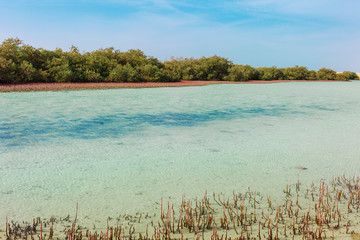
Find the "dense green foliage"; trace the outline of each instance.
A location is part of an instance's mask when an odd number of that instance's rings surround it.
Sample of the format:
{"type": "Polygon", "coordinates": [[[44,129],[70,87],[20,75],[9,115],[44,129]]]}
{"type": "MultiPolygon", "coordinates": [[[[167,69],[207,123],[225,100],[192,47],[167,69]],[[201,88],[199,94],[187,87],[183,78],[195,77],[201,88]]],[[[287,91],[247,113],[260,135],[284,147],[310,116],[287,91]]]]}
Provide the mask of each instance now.
{"type": "Polygon", "coordinates": [[[169,81],[179,81],[181,78],[175,78],[162,62],[155,58],[147,56],[140,50],[130,50],[127,52],[121,52],[112,48],[100,49],[92,52],[80,53],[76,47],[71,47],[70,51],[66,52],[59,49],[52,51],[34,48],[28,45],[24,45],[19,39],[6,39],[0,46],[0,83],[4,84],[17,83],[44,82],[135,82],[158,81],[168,82],[169,81]]]}
{"type": "Polygon", "coordinates": [[[343,71],[345,72],[339,73],[337,74],[336,77],[337,80],[358,80],[359,78],[359,77],[356,73],[348,71],[343,71]]]}
{"type": "Polygon", "coordinates": [[[191,58],[172,58],[168,61],[162,62],[153,57],[147,56],[140,50],[130,50],[126,52],[121,52],[112,48],[101,49],[91,52],[82,53],[74,45],[67,53],[60,48],[52,51],[25,45],[21,40],[14,38],[4,40],[0,46],[0,84],[12,84],[38,82],[171,82],[183,80],[219,80],[238,81],[261,80],[348,80],[360,79],[355,73],[347,71],[339,74],[330,69],[322,68],[317,71],[309,70],[305,67],[298,66],[286,68],[266,67],[254,68],[248,65],[238,65],[227,59],[219,56],[203,57],[199,59],[191,58]]]}
{"type": "Polygon", "coordinates": [[[248,65],[234,65],[229,69],[229,73],[228,76],[226,76],[225,80],[234,81],[246,81],[250,80],[259,79],[259,71],[256,69],[248,65]]]}
{"type": "Polygon", "coordinates": [[[335,80],[336,78],[336,72],[334,70],[326,68],[322,68],[317,71],[317,78],[323,80],[335,80]]]}
{"type": "Polygon", "coordinates": [[[306,80],[304,79],[310,80],[313,78],[314,80],[316,77],[316,72],[314,76],[312,76],[306,67],[296,66],[291,68],[286,68],[282,69],[283,75],[285,78],[285,75],[288,80],[297,80],[301,79],[306,80]],[[309,77],[313,77],[311,78],[309,77]]]}

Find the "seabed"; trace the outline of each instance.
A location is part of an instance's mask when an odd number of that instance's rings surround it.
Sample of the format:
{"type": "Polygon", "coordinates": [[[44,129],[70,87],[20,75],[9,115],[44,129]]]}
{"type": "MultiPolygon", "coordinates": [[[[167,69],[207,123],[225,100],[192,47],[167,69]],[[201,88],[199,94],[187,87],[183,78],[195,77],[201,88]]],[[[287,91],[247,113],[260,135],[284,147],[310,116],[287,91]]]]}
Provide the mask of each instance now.
{"type": "Polygon", "coordinates": [[[18,222],[14,219],[6,219],[6,226],[2,239],[12,240],[19,239],[38,239],[42,240],[57,239],[77,240],[84,239],[94,240],[167,239],[209,239],[213,240],[244,239],[360,239],[359,207],[360,197],[359,176],[348,176],[344,175],[335,178],[329,183],[322,181],[317,184],[313,183],[309,186],[304,186],[299,182],[286,185],[283,191],[283,202],[273,203],[270,195],[265,196],[249,188],[245,193],[234,193],[230,196],[214,193],[205,193],[203,197],[189,200],[184,196],[179,204],[161,200],[160,213],[153,215],[139,213],[135,215],[122,214],[115,218],[108,217],[106,229],[101,230],[96,228],[96,222],[92,228],[88,226],[84,227],[77,218],[78,210],[77,206],[73,217],[68,216],[64,218],[54,217],[47,219],[36,218],[29,222],[18,222]]]}

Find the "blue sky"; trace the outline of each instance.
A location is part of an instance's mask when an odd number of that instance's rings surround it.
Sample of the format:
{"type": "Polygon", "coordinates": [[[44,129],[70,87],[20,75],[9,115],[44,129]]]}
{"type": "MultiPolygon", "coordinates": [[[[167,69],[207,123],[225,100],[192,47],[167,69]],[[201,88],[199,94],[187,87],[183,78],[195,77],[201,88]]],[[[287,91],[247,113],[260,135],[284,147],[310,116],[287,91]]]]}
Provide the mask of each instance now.
{"type": "Polygon", "coordinates": [[[74,45],[85,51],[91,51],[99,48],[114,47],[123,51],[130,49],[142,49],[146,54],[165,60],[171,57],[196,57],[217,55],[229,58],[235,63],[256,66],[274,66],[282,67],[300,65],[316,70],[322,67],[328,67],[338,71],[350,70],[360,72],[360,46],[360,0],[227,0],[223,1],[211,0],[186,0],[182,1],[162,0],[0,0],[0,41],[12,37],[18,37],[26,43],[36,47],[51,49],[58,47],[67,50],[74,45]]]}

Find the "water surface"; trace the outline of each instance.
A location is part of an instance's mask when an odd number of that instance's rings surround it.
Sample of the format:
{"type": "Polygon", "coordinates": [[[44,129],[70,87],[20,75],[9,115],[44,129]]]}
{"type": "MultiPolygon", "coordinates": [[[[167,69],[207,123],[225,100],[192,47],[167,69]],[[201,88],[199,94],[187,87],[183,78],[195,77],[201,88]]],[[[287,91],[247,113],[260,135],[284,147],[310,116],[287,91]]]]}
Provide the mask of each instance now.
{"type": "Polygon", "coordinates": [[[120,214],[142,212],[156,213],[161,196],[178,204],[184,193],[188,198],[203,195],[204,191],[230,194],[234,191],[243,192],[249,187],[262,193],[282,197],[282,190],[289,182],[294,183],[299,179],[305,185],[322,178],[327,180],[339,174],[360,174],[360,82],[329,82],[298,83],[231,85],[213,85],[198,87],[75,91],[67,92],[29,92],[0,94],[0,219],[31,219],[35,217],[65,216],[73,212],[78,201],[80,218],[86,218],[89,224],[96,220],[105,221],[108,216],[114,217],[120,214]],[[298,171],[296,166],[304,166],[308,170],[298,171]]]}

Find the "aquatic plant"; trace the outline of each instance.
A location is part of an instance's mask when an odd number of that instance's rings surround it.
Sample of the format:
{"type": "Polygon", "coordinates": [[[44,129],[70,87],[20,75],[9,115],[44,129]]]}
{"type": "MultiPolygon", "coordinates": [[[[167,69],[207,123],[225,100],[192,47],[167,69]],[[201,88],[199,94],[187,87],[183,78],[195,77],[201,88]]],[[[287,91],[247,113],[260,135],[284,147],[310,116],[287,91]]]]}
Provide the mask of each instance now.
{"type": "MultiPolygon", "coordinates": [[[[228,197],[223,194],[212,193],[210,197],[205,190],[204,197],[187,200],[184,195],[177,210],[173,203],[161,201],[159,218],[155,221],[147,215],[143,217],[141,213],[137,216],[124,215],[122,221],[119,217],[117,226],[109,226],[109,218],[108,220],[106,230],[100,232],[88,230],[83,232],[82,228],[76,226],[77,222],[78,206],[76,206],[75,216],[71,227],[65,231],[65,240],[130,240],[137,239],[141,240],[198,239],[224,240],[229,239],[332,239],[345,235],[359,237],[360,226],[355,221],[358,216],[360,199],[360,178],[355,176],[346,177],[345,174],[334,178],[328,184],[321,180],[317,188],[313,182],[310,189],[300,189],[300,181],[294,184],[295,192],[291,193],[291,183],[286,186],[283,202],[275,206],[269,195],[265,197],[260,193],[249,189],[244,193],[234,193],[228,197]],[[144,230],[137,231],[136,227],[144,230]]],[[[31,239],[48,240],[56,238],[64,238],[58,233],[54,233],[53,223],[58,223],[54,217],[47,221],[43,221],[37,218],[32,225],[28,225],[6,220],[6,228],[5,232],[7,240],[20,239],[31,239]],[[51,226],[49,230],[44,230],[47,226],[51,226]]],[[[70,221],[69,216],[63,220],[70,221]]]]}

